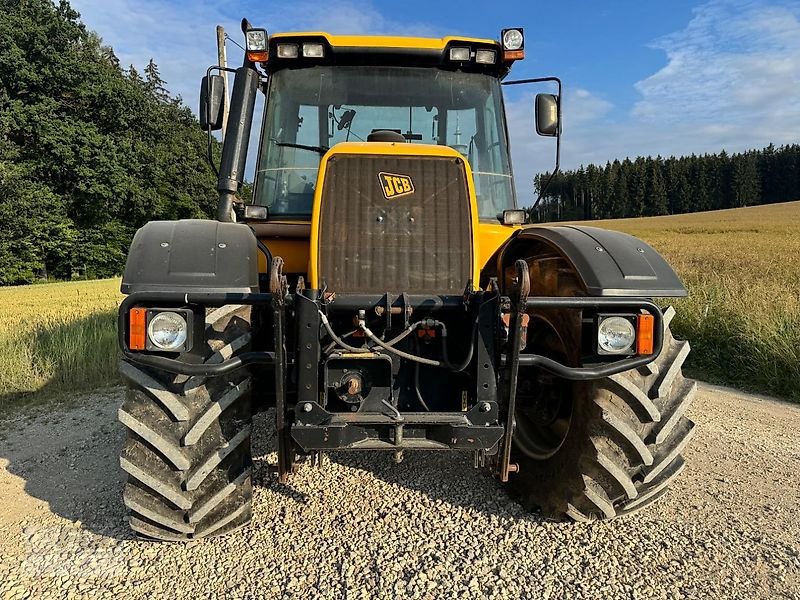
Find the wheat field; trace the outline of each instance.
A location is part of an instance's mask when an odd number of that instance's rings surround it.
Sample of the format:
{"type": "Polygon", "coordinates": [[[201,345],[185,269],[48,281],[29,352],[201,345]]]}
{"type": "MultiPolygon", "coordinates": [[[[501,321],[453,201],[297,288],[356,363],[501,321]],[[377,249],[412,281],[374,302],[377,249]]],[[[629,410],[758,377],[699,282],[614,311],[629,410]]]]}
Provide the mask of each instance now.
{"type": "MultiPolygon", "coordinates": [[[[687,366],[691,375],[800,401],[800,202],[782,204],[704,213],[625,220],[593,221],[590,225],[628,232],[645,240],[665,255],[690,289],[690,298],[671,301],[678,311],[673,326],[676,334],[690,340],[693,350],[687,366]]],[[[0,288],[0,409],[8,405],[117,382],[116,311],[123,296],[119,293],[119,279],[0,288]]]]}
{"type": "Polygon", "coordinates": [[[115,382],[117,366],[116,331],[116,310],[122,298],[119,279],[56,283],[0,288],[0,410],[11,404],[43,398],[73,390],[88,389],[115,382]]]}
{"type": "Polygon", "coordinates": [[[689,298],[673,301],[677,311],[674,327],[676,334],[690,340],[692,351],[688,365],[692,374],[721,383],[732,384],[749,390],[766,392],[800,401],[800,201],[780,204],[682,215],[591,222],[587,224],[626,232],[644,239],[662,253],[683,279],[690,292],[689,298]]]}

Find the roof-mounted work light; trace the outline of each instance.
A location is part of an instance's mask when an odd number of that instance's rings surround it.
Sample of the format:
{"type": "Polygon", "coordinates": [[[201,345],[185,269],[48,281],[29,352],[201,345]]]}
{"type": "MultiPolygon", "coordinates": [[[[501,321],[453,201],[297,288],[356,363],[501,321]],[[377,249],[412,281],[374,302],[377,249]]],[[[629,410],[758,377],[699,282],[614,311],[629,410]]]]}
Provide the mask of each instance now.
{"type": "Polygon", "coordinates": [[[299,45],[295,43],[283,43],[277,45],[277,57],[284,59],[294,59],[299,57],[299,45]]]}
{"type": "Polygon", "coordinates": [[[487,49],[480,49],[476,51],[476,63],[481,64],[496,64],[496,56],[497,54],[495,50],[487,49]]]}
{"type": "Polygon", "coordinates": [[[522,28],[503,29],[501,33],[501,38],[503,50],[503,59],[506,61],[524,59],[524,33],[522,28]]]}
{"type": "Polygon", "coordinates": [[[267,40],[268,41],[267,31],[264,29],[250,29],[245,32],[247,58],[252,62],[266,62],[268,59],[267,40]]]}
{"type": "Polygon", "coordinates": [[[471,51],[469,47],[450,47],[449,57],[451,61],[460,62],[468,62],[471,57],[471,51]]]}
{"type": "Polygon", "coordinates": [[[323,58],[325,54],[325,46],[321,43],[303,43],[302,50],[302,54],[304,58],[323,58]]]}

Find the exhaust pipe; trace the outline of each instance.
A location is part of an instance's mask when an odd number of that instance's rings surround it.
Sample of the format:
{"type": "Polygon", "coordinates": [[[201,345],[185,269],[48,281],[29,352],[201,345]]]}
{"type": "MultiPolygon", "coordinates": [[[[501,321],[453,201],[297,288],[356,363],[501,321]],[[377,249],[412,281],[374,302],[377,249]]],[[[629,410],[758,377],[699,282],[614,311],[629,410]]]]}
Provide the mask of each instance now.
{"type": "Polygon", "coordinates": [[[235,195],[243,181],[254,110],[255,99],[259,81],[259,73],[246,63],[245,65],[237,69],[235,75],[226,135],[223,146],[222,158],[219,171],[217,189],[220,194],[217,215],[217,220],[224,222],[233,222],[232,209],[235,195]]]}

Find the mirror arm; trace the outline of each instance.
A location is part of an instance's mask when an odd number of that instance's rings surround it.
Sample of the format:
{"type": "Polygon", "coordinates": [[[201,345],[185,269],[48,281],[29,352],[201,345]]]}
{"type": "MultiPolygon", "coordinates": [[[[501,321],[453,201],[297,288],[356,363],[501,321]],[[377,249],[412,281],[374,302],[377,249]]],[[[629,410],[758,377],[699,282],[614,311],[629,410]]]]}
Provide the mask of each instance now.
{"type": "Polygon", "coordinates": [[[558,132],[556,138],[556,156],[555,167],[544,185],[540,190],[539,194],[532,206],[531,210],[535,208],[542,199],[557,173],[560,169],[561,131],[561,119],[562,83],[559,77],[543,77],[541,78],[535,78],[507,81],[502,82],[502,85],[519,85],[549,82],[555,82],[558,88],[557,103],[558,132]]]}

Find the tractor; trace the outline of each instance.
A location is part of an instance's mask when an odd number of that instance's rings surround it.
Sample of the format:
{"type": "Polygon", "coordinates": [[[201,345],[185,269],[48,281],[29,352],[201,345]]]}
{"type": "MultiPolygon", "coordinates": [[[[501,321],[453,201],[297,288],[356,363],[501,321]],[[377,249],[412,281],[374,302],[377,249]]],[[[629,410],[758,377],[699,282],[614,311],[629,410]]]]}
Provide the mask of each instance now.
{"type": "Polygon", "coordinates": [[[497,40],[460,37],[428,38],[332,35],[318,32],[273,34],[242,21],[245,49],[242,67],[211,66],[202,81],[199,120],[210,141],[230,109],[217,170],[219,199],[216,220],[154,221],[139,229],[131,243],[121,287],[126,296],[119,309],[120,370],[129,387],[118,417],[127,432],[119,462],[128,479],[123,494],[131,529],[144,539],[180,541],[222,535],[248,524],[253,512],[251,437],[254,413],[271,409],[275,422],[276,478],[285,484],[296,469],[319,466],[329,453],[379,450],[399,464],[410,451],[447,450],[469,453],[475,468],[489,470],[523,506],[550,518],[584,522],[626,516],[658,500],[685,467],[681,454],[695,427],[685,414],[697,387],[680,372],[690,346],[671,335],[672,308],[664,310],[654,300],[687,295],[687,290],[667,262],[647,243],[626,234],[580,225],[534,225],[516,201],[502,86],[546,83],[558,93],[538,93],[531,111],[537,134],[554,139],[557,171],[562,128],[561,82],[555,77],[509,81],[510,67],[525,56],[523,28],[505,29],[497,40]],[[264,105],[251,188],[245,177],[256,103],[264,105]],[[230,100],[224,91],[223,70],[234,74],[230,100]]]}

